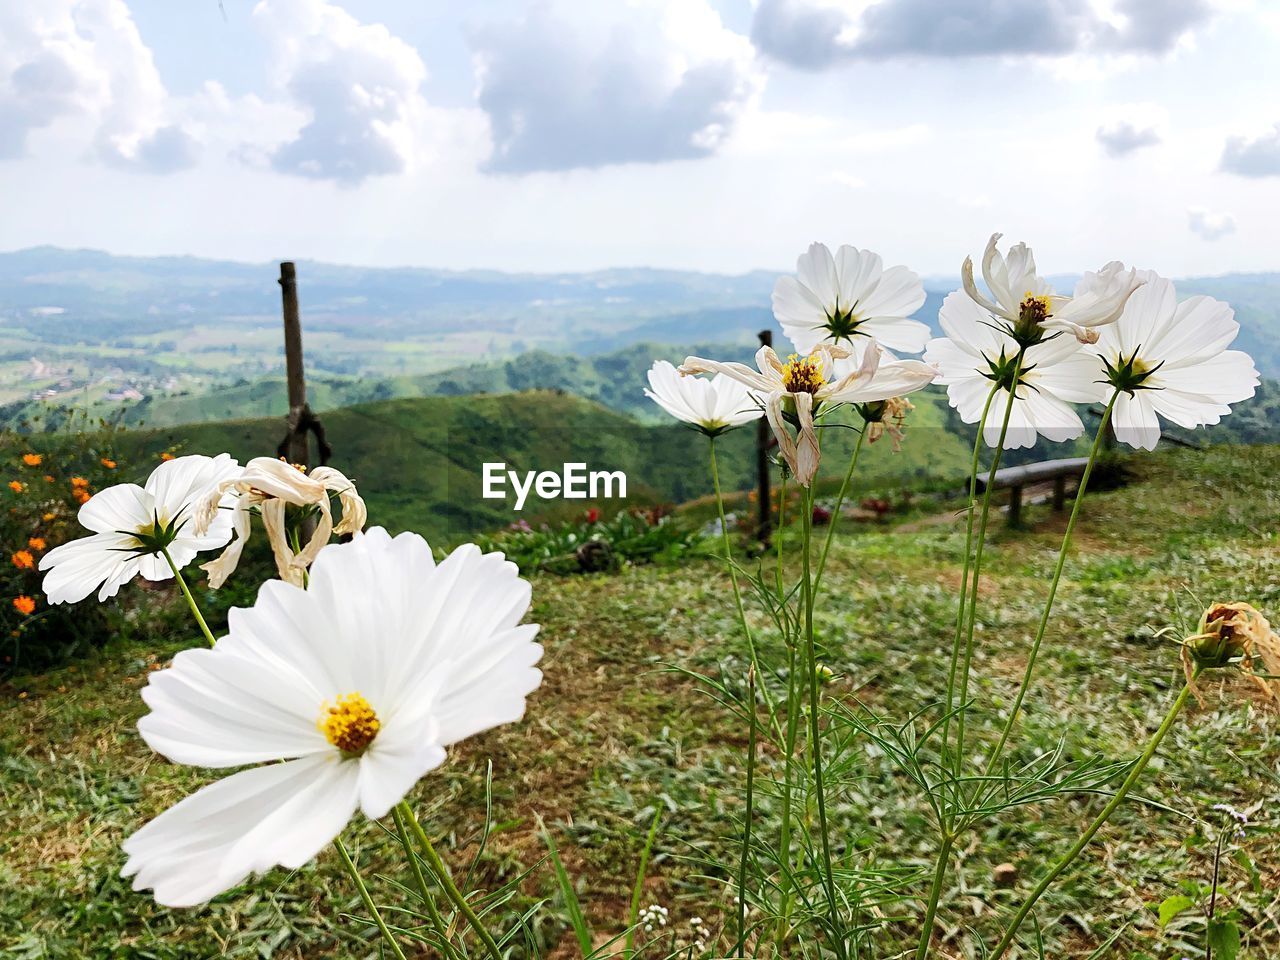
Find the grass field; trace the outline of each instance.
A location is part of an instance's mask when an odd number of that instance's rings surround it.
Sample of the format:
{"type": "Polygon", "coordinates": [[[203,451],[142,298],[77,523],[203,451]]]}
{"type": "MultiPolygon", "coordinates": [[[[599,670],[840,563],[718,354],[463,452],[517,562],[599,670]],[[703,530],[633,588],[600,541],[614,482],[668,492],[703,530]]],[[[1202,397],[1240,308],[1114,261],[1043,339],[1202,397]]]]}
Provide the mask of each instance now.
{"type": "MultiPolygon", "coordinates": [[[[484,764],[493,762],[495,832],[477,870],[480,884],[492,886],[531,866],[523,891],[550,900],[533,935],[549,958],[577,956],[537,829],[544,820],[579,883],[585,909],[602,937],[620,930],[637,858],[654,811],[663,813],[643,901],[667,905],[673,930],[685,935],[695,915],[716,926],[730,894],[716,864],[729,858],[742,788],[743,731],[675,666],[743,683],[746,659],[723,569],[709,560],[675,568],[638,567],[611,576],[536,579],[533,618],[543,624],[545,682],[522,723],[468,742],[410,795],[422,818],[464,867],[484,817],[484,764]]],[[[123,836],[208,778],[152,756],[134,732],[146,673],[195,640],[173,595],[126,589],[130,607],[162,605],[101,656],[46,675],[18,677],[0,688],[5,720],[0,737],[0,956],[19,958],[310,958],[378,956],[356,923],[322,920],[359,906],[332,853],[294,875],[276,871],[196,911],[163,911],[118,879],[123,836]]],[[[1275,534],[1280,507],[1280,448],[1216,448],[1137,457],[1128,462],[1136,482],[1088,500],[1023,728],[1022,758],[1060,744],[1067,758],[1131,759],[1159,720],[1181,679],[1176,648],[1159,630],[1187,630],[1210,599],[1242,599],[1280,616],[1280,563],[1275,534]]],[[[1185,712],[1139,792],[1144,801],[1126,804],[1061,886],[1037,908],[1048,958],[1103,957],[1168,960],[1198,955],[1188,920],[1161,932],[1152,907],[1186,883],[1207,881],[1215,802],[1246,810],[1252,822],[1223,869],[1220,909],[1238,909],[1247,932],[1242,958],[1280,957],[1279,747],[1277,718],[1239,678],[1213,678],[1201,684],[1205,702],[1185,712]]],[[[849,528],[838,538],[819,626],[825,661],[840,677],[827,691],[898,719],[942,691],[964,535],[952,516],[939,516],[891,528],[849,528]]],[[[972,957],[975,931],[989,937],[1050,859],[1065,849],[1104,801],[1096,795],[1008,813],[965,846],[946,895],[938,957],[972,957]],[[1017,870],[1014,889],[997,889],[992,871],[1007,862],[1017,870]]],[[[978,694],[986,705],[1012,695],[1042,602],[1063,519],[1036,507],[1027,532],[998,531],[989,551],[977,656],[978,694]]],[[[834,814],[837,854],[862,867],[871,843],[924,870],[933,857],[932,832],[888,761],[862,743],[857,776],[839,784],[834,814]]],[[[376,871],[392,851],[380,827],[361,822],[347,832],[362,864],[376,871]]],[[[889,926],[880,957],[895,956],[918,921],[889,926]]],[[[401,899],[388,880],[377,879],[374,895],[393,903],[401,899]]],[[[998,719],[989,709],[974,721],[981,739],[998,719]]]]}

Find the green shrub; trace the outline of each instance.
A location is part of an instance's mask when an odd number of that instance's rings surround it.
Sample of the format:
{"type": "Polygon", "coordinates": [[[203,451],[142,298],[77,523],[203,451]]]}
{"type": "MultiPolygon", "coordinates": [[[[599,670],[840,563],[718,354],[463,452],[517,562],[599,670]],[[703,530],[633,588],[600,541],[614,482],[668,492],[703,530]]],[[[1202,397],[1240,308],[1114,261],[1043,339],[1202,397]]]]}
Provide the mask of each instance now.
{"type": "Polygon", "coordinates": [[[72,435],[0,433],[0,496],[3,507],[0,517],[0,673],[39,669],[104,644],[110,635],[107,609],[98,604],[48,605],[40,588],[43,576],[38,568],[41,557],[59,544],[85,535],[76,518],[79,507],[102,487],[132,479],[129,466],[116,459],[114,430],[106,429],[100,432],[72,435]]]}
{"type": "Polygon", "coordinates": [[[521,521],[494,535],[473,538],[484,551],[501,551],[525,573],[541,571],[559,574],[613,570],[629,564],[674,562],[696,551],[701,543],[701,535],[660,508],[621,511],[611,519],[602,519],[597,510],[591,510],[579,519],[535,528],[521,521]]]}

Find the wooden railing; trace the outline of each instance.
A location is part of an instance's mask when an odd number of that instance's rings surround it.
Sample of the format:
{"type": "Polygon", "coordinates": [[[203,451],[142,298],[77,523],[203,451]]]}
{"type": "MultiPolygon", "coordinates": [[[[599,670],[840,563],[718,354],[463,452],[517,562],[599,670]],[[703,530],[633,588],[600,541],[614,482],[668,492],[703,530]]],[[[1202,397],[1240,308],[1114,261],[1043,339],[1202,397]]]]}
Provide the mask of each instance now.
{"type": "MultiPolygon", "coordinates": [[[[1030,485],[1051,481],[1053,485],[1052,504],[1055,511],[1064,511],[1067,480],[1074,477],[1078,481],[1082,475],[1088,462],[1088,458],[1067,458],[998,469],[992,478],[992,489],[1008,489],[1010,493],[1008,523],[1013,526],[1020,524],[1024,488],[1030,485]]],[[[988,477],[980,475],[977,479],[977,490],[985,491],[988,477]]]]}

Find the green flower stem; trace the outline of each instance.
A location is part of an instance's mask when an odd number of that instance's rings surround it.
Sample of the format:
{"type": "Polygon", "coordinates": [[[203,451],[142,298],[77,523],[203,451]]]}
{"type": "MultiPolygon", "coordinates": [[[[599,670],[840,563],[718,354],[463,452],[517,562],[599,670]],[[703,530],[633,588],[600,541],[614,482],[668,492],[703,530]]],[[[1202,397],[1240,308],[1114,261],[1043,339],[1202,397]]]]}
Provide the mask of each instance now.
{"type": "Polygon", "coordinates": [[[1012,380],[1013,387],[1009,394],[984,493],[978,527],[968,608],[964,654],[961,661],[961,683],[958,701],[959,711],[957,724],[955,756],[957,773],[962,769],[966,728],[968,692],[974,646],[976,615],[983,558],[995,476],[1000,464],[1020,376],[1024,354],[1021,350],[1015,359],[1012,380]]]}
{"type": "Polygon", "coordinates": [[[1000,738],[988,757],[985,769],[990,770],[994,764],[1000,758],[1019,715],[1031,682],[1038,653],[1045,635],[1058,588],[1063,572],[1073,532],[1093,469],[1103,445],[1112,413],[1120,391],[1116,390],[1112,395],[1103,413],[1090,455],[1078,486],[1050,585],[1048,596],[1029,655],[1023,678],[1012,709],[1003,727],[1000,738]]]}
{"type": "Polygon", "coordinates": [[[185,599],[208,643],[211,647],[215,645],[216,641],[179,569],[166,548],[162,548],[161,552],[171,569],[185,599]]]}
{"type": "Polygon", "coordinates": [[[972,556],[977,480],[981,448],[983,444],[983,434],[990,409],[1000,385],[995,382],[989,392],[978,423],[971,461],[964,562],[959,603],[957,607],[956,621],[946,693],[946,706],[943,722],[942,743],[944,747],[949,743],[951,716],[954,710],[954,691],[959,665],[972,556]]]}
{"type": "Polygon", "coordinates": [[[1172,726],[1192,691],[1192,684],[1201,671],[1197,668],[1184,686],[1145,749],[1113,797],[1071,848],[1039,883],[1021,906],[990,956],[990,960],[999,960],[1009,948],[1018,929],[1036,902],[1081,853],[1124,800],[1143,773],[1172,726]]]}
{"type": "Polygon", "coordinates": [[[395,938],[383,919],[368,890],[357,868],[340,838],[335,838],[334,845],[346,869],[356,886],[365,907],[370,913],[382,936],[395,956],[399,960],[406,960],[405,955],[395,938]]]}
{"type": "MultiPolygon", "coordinates": [[[[737,953],[741,953],[745,935],[746,876],[754,811],[754,782],[756,759],[756,679],[759,672],[759,659],[753,635],[746,616],[732,551],[717,463],[715,437],[709,438],[710,464],[722,537],[724,556],[729,572],[739,620],[748,643],[750,658],[749,681],[749,699],[750,721],[746,777],[747,781],[745,818],[739,877],[739,899],[737,953]]],[[[767,711],[773,724],[776,715],[774,706],[767,684],[763,684],[763,692],[767,711]]]]}
{"type": "MultiPolygon", "coordinates": [[[[724,556],[729,571],[738,617],[747,641],[751,665],[754,670],[759,671],[758,653],[753,634],[746,616],[736,567],[733,559],[731,541],[728,529],[717,463],[715,437],[709,437],[711,471],[722,537],[724,556]]],[[[774,704],[766,683],[762,688],[762,694],[772,717],[774,704]]]]}
{"type": "Polygon", "coordinates": [[[867,427],[865,423],[863,430],[859,431],[854,450],[837,496],[835,507],[828,526],[827,534],[814,579],[814,592],[816,593],[822,578],[838,521],[841,515],[841,510],[851,483],[867,431],[867,427]]]}
{"type": "Polygon", "coordinates": [[[447,895],[468,922],[484,945],[493,960],[503,960],[499,947],[469,903],[453,881],[446,866],[436,851],[429,838],[406,801],[401,800],[397,807],[412,832],[416,838],[427,862],[447,895]]]}
{"type": "Polygon", "coordinates": [[[823,857],[823,878],[829,906],[830,935],[838,960],[845,960],[845,945],[841,927],[834,881],[827,816],[821,742],[819,681],[817,671],[816,648],[813,619],[815,602],[811,564],[813,489],[808,487],[803,497],[805,514],[802,518],[803,543],[802,550],[802,576],[805,637],[809,695],[809,737],[815,781],[815,788],[823,857]]]}
{"type": "Polygon", "coordinates": [[[748,676],[748,692],[751,711],[748,746],[748,760],[746,784],[746,809],[741,857],[739,869],[738,886],[737,935],[734,952],[735,957],[742,957],[746,936],[746,882],[748,867],[754,804],[754,782],[757,746],[756,689],[756,672],[753,666],[748,676]]]}
{"type": "Polygon", "coordinates": [[[790,924],[790,915],[792,904],[791,830],[795,785],[795,755],[799,723],[799,701],[797,681],[798,654],[796,646],[788,643],[788,684],[786,704],[787,713],[784,743],[784,786],[779,841],[779,854],[781,862],[783,895],[780,907],[777,934],[777,948],[781,955],[790,924]]]}
{"type": "Polygon", "coordinates": [[[440,940],[439,946],[446,953],[446,960],[454,960],[457,956],[449,937],[448,928],[439,912],[435,902],[435,897],[428,884],[418,855],[415,850],[406,825],[403,812],[398,808],[393,808],[393,816],[396,823],[398,838],[409,860],[414,879],[424,903],[430,923],[440,940]]]}
{"type": "MultiPolygon", "coordinates": [[[[971,466],[965,564],[947,692],[942,745],[945,766],[951,714],[956,710],[955,683],[957,671],[962,677],[953,770],[958,775],[962,766],[968,684],[973,648],[973,611],[967,596],[972,571],[972,604],[976,604],[994,475],[998,468],[1010,418],[1021,362],[1021,352],[1015,364],[1014,388],[1004,413],[999,440],[992,461],[984,493],[976,550],[972,551],[977,471],[984,430],[991,406],[999,390],[999,383],[994,384],[988,395],[978,427],[971,466]],[[963,645],[964,655],[960,660],[961,642],[966,621],[969,627],[963,645]]],[[[942,838],[916,956],[918,960],[926,960],[954,838],[951,831],[953,817],[944,810],[945,822],[941,824],[942,838]]]]}
{"type": "Polygon", "coordinates": [[[917,960],[927,960],[928,951],[931,941],[940,898],[946,875],[950,855],[955,837],[949,833],[944,833],[937,860],[924,916],[922,938],[916,953],[917,960]]]}

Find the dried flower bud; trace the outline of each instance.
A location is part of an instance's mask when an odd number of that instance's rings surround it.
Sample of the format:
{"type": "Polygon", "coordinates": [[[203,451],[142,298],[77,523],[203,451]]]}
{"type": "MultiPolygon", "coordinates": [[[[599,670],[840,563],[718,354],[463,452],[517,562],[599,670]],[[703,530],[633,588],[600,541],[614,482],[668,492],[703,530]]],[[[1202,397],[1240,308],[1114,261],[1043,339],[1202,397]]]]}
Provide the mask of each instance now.
{"type": "Polygon", "coordinates": [[[1254,661],[1260,661],[1262,675],[1280,674],[1280,640],[1264,616],[1248,603],[1238,602],[1214,603],[1206,610],[1200,623],[1200,632],[1184,641],[1184,665],[1190,678],[1192,662],[1201,669],[1224,667],[1235,664],[1256,683],[1269,698],[1280,704],[1280,683],[1265,676],[1259,676],[1254,661]]]}

